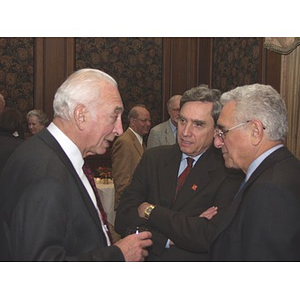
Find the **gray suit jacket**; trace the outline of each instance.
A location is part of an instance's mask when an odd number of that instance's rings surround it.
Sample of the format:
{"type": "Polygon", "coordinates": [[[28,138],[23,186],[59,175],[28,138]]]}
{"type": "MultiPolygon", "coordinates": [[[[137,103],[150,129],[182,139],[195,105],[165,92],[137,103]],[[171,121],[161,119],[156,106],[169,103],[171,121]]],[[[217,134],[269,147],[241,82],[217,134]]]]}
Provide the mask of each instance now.
{"type": "Polygon", "coordinates": [[[166,121],[157,125],[151,129],[148,137],[147,144],[147,148],[150,148],[163,145],[171,145],[176,143],[176,139],[174,136],[174,134],[170,125],[169,120],[166,121]]]}

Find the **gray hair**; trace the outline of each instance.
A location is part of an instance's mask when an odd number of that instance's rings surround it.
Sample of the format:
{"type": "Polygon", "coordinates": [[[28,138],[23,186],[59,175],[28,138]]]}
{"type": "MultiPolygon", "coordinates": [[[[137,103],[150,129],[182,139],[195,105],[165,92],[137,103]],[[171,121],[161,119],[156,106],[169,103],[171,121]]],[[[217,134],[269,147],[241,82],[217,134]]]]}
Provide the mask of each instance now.
{"type": "Polygon", "coordinates": [[[37,117],[38,121],[39,121],[39,123],[45,126],[48,122],[49,121],[48,117],[44,111],[40,109],[36,109],[29,111],[26,116],[27,120],[28,121],[30,117],[37,117]]]}
{"type": "Polygon", "coordinates": [[[167,107],[169,111],[170,107],[171,103],[172,103],[178,99],[178,98],[181,99],[182,97],[182,95],[178,95],[180,94],[176,95],[173,95],[167,102],[167,107]]]}
{"type": "Polygon", "coordinates": [[[218,89],[211,89],[206,85],[202,84],[197,87],[194,87],[186,91],[183,95],[180,101],[180,109],[187,102],[194,101],[209,102],[213,103],[213,106],[211,114],[214,120],[215,126],[222,107],[220,102],[219,101],[219,100],[221,93],[218,89]]]}
{"type": "Polygon", "coordinates": [[[236,104],[236,113],[235,117],[237,122],[243,122],[255,119],[260,120],[265,128],[265,131],[269,139],[275,141],[284,140],[288,130],[288,120],[285,102],[274,88],[268,85],[258,84],[254,84],[252,85],[247,85],[240,87],[238,87],[230,91],[223,94],[222,95],[220,100],[223,105],[229,101],[234,101],[236,104]]]}
{"type": "Polygon", "coordinates": [[[102,89],[103,85],[101,84],[105,81],[108,82],[117,88],[117,84],[115,80],[109,75],[102,71],[95,69],[82,69],[75,72],[69,76],[66,80],[58,89],[55,95],[53,103],[54,117],[59,117],[68,120],[72,119],[75,108],[78,104],[83,104],[90,108],[94,105],[98,103],[100,96],[101,98],[102,89]]]}

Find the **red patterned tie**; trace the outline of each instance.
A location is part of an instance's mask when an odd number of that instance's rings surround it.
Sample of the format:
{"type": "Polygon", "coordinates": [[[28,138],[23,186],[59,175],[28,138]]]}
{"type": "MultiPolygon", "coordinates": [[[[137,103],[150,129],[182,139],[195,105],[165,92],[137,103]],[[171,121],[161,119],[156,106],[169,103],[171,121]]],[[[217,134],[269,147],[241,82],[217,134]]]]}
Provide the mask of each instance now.
{"type": "Polygon", "coordinates": [[[99,194],[95,183],[93,173],[89,166],[85,163],[83,167],[83,170],[87,178],[91,185],[95,195],[97,203],[98,208],[101,214],[102,220],[104,224],[107,229],[107,233],[110,240],[111,244],[113,244],[113,239],[110,231],[109,228],[107,219],[106,214],[103,208],[99,194]]]}
{"type": "Polygon", "coordinates": [[[190,157],[187,157],[187,166],[184,170],[180,175],[177,180],[176,190],[175,192],[175,196],[173,200],[173,204],[174,203],[177,197],[178,193],[181,189],[193,165],[194,159],[190,157]]]}

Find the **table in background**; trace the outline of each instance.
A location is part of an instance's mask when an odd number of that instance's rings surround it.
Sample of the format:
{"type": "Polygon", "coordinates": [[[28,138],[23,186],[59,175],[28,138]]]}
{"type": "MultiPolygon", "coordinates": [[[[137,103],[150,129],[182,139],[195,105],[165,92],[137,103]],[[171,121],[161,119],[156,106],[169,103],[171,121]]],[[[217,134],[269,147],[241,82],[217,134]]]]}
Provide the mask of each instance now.
{"type": "Polygon", "coordinates": [[[114,184],[112,183],[104,184],[99,182],[99,180],[95,179],[95,181],[101,200],[103,208],[107,215],[107,219],[110,224],[114,225],[115,220],[115,216],[116,214],[114,208],[114,203],[115,193],[114,184]]]}

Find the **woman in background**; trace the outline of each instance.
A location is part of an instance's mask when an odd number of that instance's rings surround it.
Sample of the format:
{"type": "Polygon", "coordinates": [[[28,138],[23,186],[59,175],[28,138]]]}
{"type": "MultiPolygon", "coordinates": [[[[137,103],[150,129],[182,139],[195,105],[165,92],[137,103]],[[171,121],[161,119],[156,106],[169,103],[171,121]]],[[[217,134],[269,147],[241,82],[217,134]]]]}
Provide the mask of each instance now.
{"type": "Polygon", "coordinates": [[[48,118],[47,116],[42,110],[38,109],[36,109],[29,111],[27,114],[27,120],[28,128],[31,134],[34,135],[38,133],[40,131],[46,126],[48,122],[48,118]]]}

